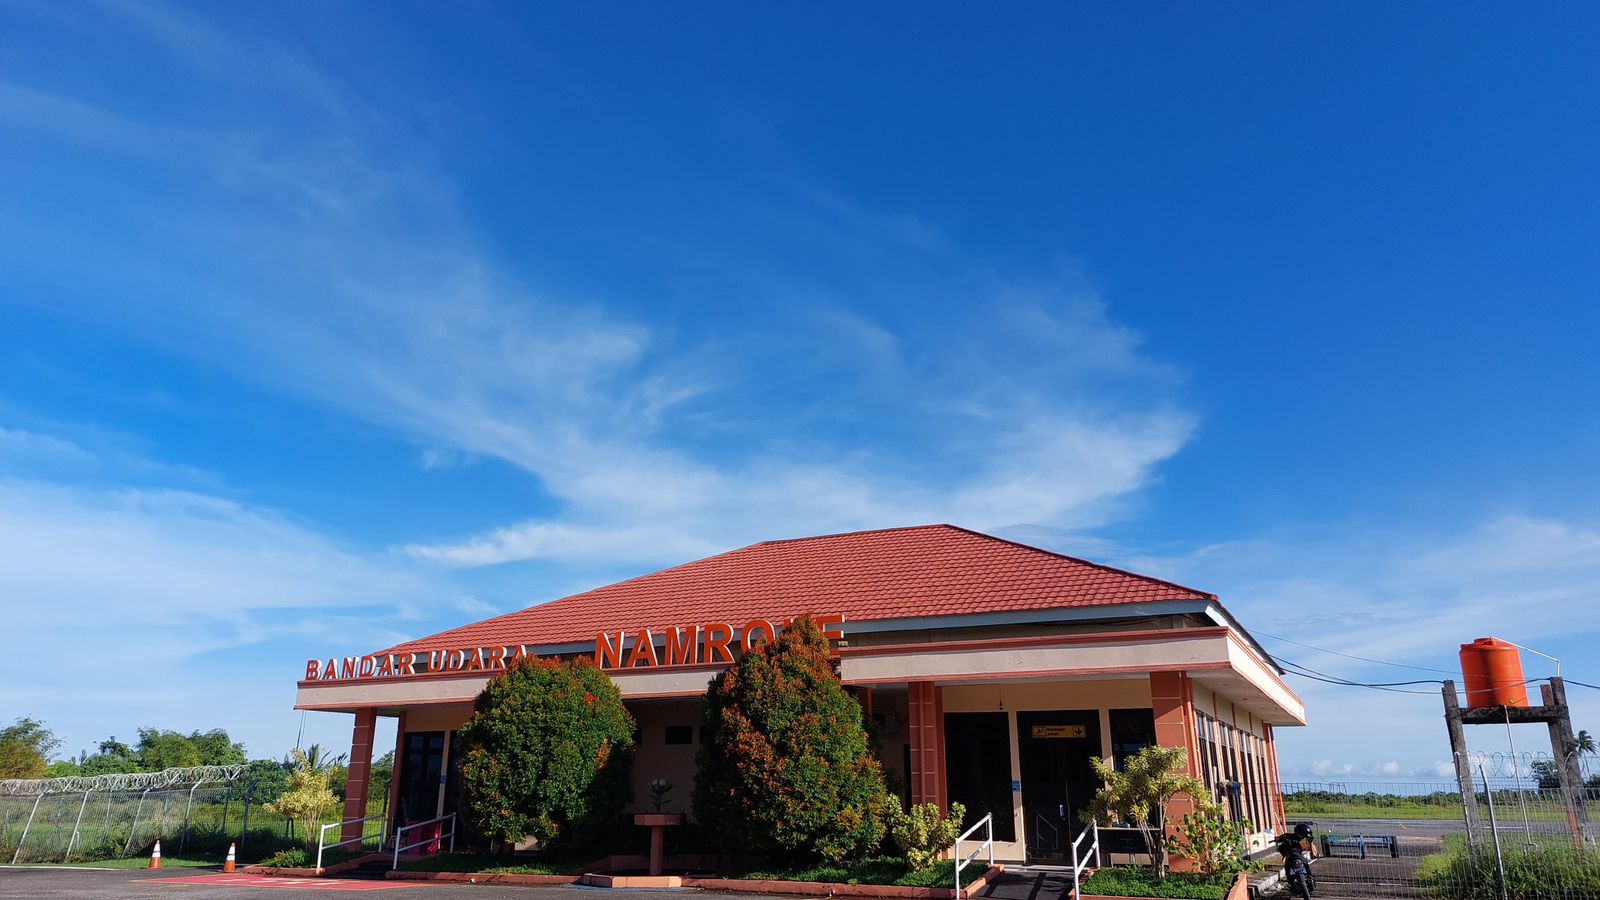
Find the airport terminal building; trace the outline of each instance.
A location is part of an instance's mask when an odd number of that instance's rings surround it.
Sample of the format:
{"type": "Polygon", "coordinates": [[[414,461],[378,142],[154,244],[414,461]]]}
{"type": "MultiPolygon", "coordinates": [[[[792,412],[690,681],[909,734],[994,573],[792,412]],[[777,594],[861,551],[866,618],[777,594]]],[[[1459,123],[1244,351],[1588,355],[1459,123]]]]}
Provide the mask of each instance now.
{"type": "Polygon", "coordinates": [[[662,777],[679,786],[673,811],[684,811],[702,730],[700,698],[714,674],[798,615],[813,614],[835,641],[840,676],[869,717],[887,775],[908,802],[964,803],[971,821],[993,812],[997,859],[1042,862],[1060,858],[1097,783],[1088,761],[1095,756],[1115,763],[1149,744],[1185,747],[1190,767],[1234,818],[1253,822],[1261,835],[1285,828],[1274,729],[1305,724],[1303,701],[1282,681],[1280,668],[1212,594],[948,525],[936,525],[764,542],[356,657],[307,662],[296,708],[350,713],[355,717],[345,819],[363,817],[376,717],[397,717],[398,734],[390,810],[398,825],[455,812],[457,735],[485,681],[517,655],[590,656],[609,673],[639,724],[634,812],[650,811],[647,782],[662,777]]]}

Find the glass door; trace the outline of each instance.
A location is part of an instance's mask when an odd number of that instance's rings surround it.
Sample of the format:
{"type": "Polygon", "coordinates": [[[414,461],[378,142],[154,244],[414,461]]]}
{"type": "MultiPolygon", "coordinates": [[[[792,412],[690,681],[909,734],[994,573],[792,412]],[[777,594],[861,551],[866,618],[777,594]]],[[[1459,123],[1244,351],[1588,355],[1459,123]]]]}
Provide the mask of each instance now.
{"type": "Polygon", "coordinates": [[[1099,784],[1089,760],[1101,754],[1098,710],[1017,712],[1017,725],[1027,862],[1052,863],[1070,862],[1070,845],[1084,827],[1080,819],[1099,784]]]}
{"type": "MultiPolygon", "coordinates": [[[[402,743],[403,751],[398,779],[398,802],[394,817],[394,830],[408,824],[426,821],[438,817],[444,779],[446,731],[407,732],[402,743]]],[[[435,826],[426,826],[406,833],[405,842],[410,843],[439,833],[435,826]]]]}

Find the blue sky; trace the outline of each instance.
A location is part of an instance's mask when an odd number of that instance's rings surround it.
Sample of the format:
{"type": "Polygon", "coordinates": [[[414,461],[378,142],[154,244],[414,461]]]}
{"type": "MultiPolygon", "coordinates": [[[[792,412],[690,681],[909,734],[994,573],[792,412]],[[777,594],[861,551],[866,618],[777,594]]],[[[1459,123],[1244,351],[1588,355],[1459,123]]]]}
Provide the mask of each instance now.
{"type": "MultiPolygon", "coordinates": [[[[0,716],[39,715],[77,749],[142,726],[228,728],[264,756],[293,743],[292,683],[304,658],[356,652],[765,538],[947,520],[1212,589],[1258,631],[1378,658],[1448,669],[1458,643],[1490,632],[1564,657],[1567,675],[1600,683],[1589,658],[1600,575],[1599,218],[1600,9],[1576,4],[1531,8],[1262,5],[748,6],[264,3],[228,8],[137,2],[0,4],[0,586],[9,625],[0,716]]],[[[1435,697],[1299,684],[1315,724],[1283,739],[1285,776],[1431,778],[1445,756],[1435,697]]],[[[1288,659],[1351,678],[1408,681],[1408,673],[1263,640],[1288,659]]],[[[347,742],[347,718],[316,716],[311,737],[347,742]]],[[[1580,726],[1600,727],[1600,699],[1578,692],[1580,726]]]]}

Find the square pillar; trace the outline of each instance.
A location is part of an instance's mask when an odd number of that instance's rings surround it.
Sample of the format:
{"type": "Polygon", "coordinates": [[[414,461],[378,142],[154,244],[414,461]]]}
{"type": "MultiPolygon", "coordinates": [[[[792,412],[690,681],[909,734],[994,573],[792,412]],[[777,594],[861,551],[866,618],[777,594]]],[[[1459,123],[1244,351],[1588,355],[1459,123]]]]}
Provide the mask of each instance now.
{"type": "Polygon", "coordinates": [[[947,790],[944,774],[944,762],[945,758],[942,689],[932,682],[909,682],[908,687],[908,727],[911,763],[909,778],[912,804],[933,803],[945,810],[947,803],[947,790]]]}
{"type": "MultiPolygon", "coordinates": [[[[1201,773],[1195,724],[1192,686],[1186,673],[1178,672],[1153,672],[1149,675],[1157,744],[1164,747],[1181,747],[1187,751],[1187,774],[1200,778],[1201,773]]],[[[1169,835],[1176,834],[1174,824],[1185,815],[1195,812],[1196,806],[1194,799],[1187,796],[1177,796],[1170,801],[1166,813],[1169,835]]],[[[1172,859],[1173,869],[1183,870],[1182,860],[1172,859]]]]}
{"type": "Polygon", "coordinates": [[[341,830],[340,841],[353,840],[362,836],[365,824],[348,820],[365,818],[376,718],[376,708],[365,708],[356,711],[348,764],[348,774],[343,816],[346,823],[341,830]]]}

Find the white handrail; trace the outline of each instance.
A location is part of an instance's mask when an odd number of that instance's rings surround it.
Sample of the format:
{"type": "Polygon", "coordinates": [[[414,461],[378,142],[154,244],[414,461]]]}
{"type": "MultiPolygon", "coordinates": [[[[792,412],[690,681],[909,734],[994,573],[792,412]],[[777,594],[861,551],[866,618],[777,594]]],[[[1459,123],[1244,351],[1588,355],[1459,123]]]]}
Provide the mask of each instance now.
{"type": "Polygon", "coordinates": [[[987,847],[988,853],[988,863],[992,867],[994,862],[993,843],[993,814],[986,815],[965,832],[957,837],[952,852],[952,857],[955,861],[955,900],[962,900],[962,870],[969,864],[987,847]],[[966,858],[961,855],[961,844],[972,836],[981,827],[985,829],[986,837],[966,858]]]}
{"type": "Polygon", "coordinates": [[[1071,844],[1071,850],[1073,873],[1073,900],[1078,899],[1082,873],[1090,867],[1090,857],[1092,852],[1093,867],[1097,869],[1101,867],[1101,854],[1097,820],[1091,820],[1090,824],[1071,844]],[[1080,857],[1079,845],[1087,838],[1092,838],[1091,842],[1080,857]]]}
{"type": "Polygon", "coordinates": [[[442,840],[447,836],[450,841],[450,852],[454,851],[456,832],[456,814],[452,813],[443,816],[402,826],[396,830],[392,869],[398,869],[399,857],[402,852],[442,840]],[[450,829],[448,835],[444,834],[434,835],[408,845],[402,844],[402,836],[404,832],[422,827],[430,824],[446,822],[450,821],[450,829]]]}
{"type": "Polygon", "coordinates": [[[364,843],[370,837],[364,833],[359,837],[330,844],[325,843],[327,830],[331,828],[341,828],[347,824],[364,823],[374,820],[386,820],[384,825],[379,834],[379,849],[382,844],[387,825],[386,816],[381,814],[355,819],[350,819],[321,826],[319,833],[318,849],[315,868],[322,869],[323,850],[354,844],[364,843]]]}

